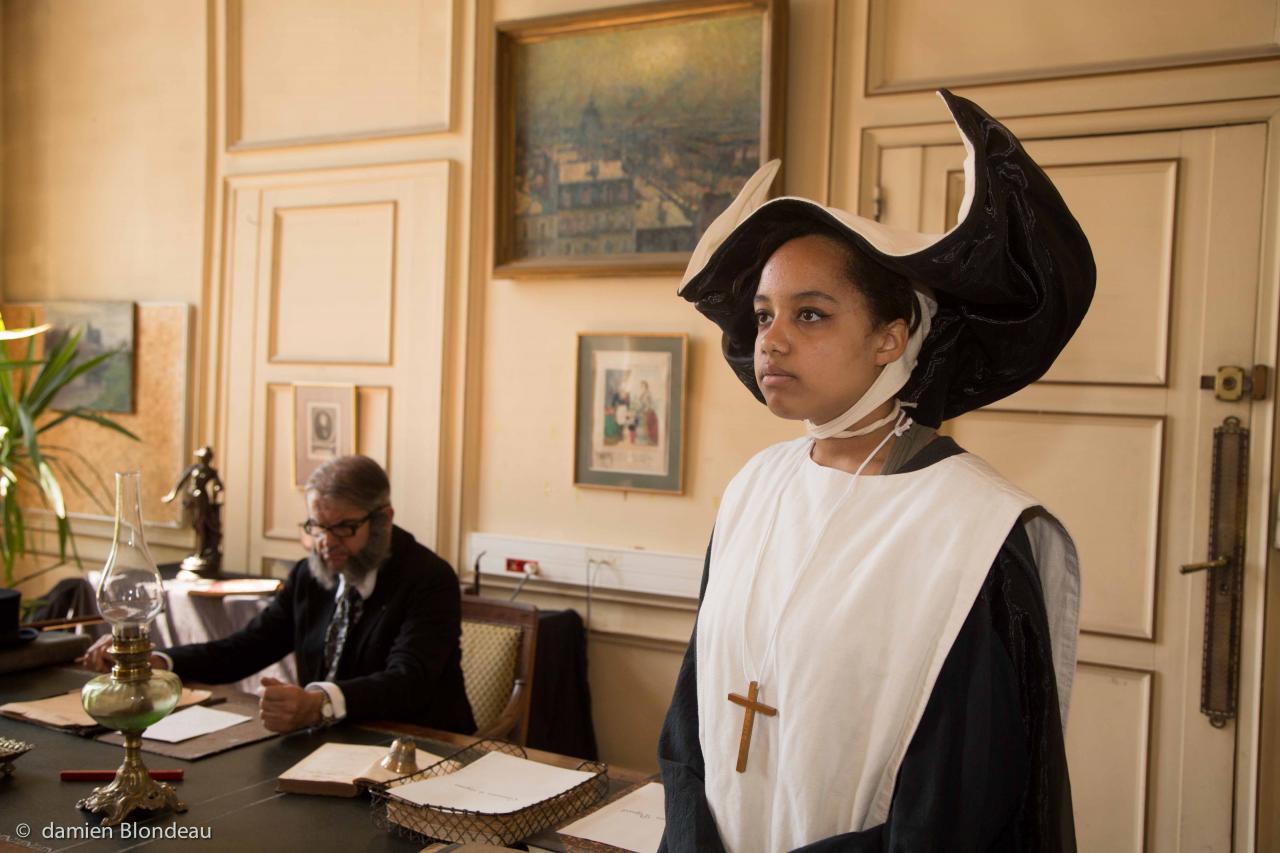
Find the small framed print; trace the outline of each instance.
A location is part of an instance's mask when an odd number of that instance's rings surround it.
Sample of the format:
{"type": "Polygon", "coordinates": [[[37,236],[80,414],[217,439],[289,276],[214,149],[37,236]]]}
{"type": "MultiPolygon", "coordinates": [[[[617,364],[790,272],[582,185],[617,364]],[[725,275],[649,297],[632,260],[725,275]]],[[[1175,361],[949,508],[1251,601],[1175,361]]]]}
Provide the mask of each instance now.
{"type": "Polygon", "coordinates": [[[355,453],[357,444],[356,389],[354,385],[332,384],[295,384],[293,388],[293,433],[294,439],[293,458],[294,482],[296,487],[303,488],[311,475],[321,464],[336,457],[355,453]]]}
{"type": "Polygon", "coordinates": [[[574,485],[624,490],[639,490],[679,494],[683,492],[683,458],[685,378],[687,358],[687,335],[604,333],[578,335],[574,485]]]}

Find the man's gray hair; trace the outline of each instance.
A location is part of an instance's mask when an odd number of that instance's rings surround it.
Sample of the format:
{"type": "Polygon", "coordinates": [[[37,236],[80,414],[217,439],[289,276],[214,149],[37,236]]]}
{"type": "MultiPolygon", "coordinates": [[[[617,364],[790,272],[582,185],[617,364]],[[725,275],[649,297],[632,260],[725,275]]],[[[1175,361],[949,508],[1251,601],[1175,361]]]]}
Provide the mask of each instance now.
{"type": "Polygon", "coordinates": [[[343,500],[360,509],[371,511],[390,504],[390,484],[386,473],[377,462],[364,455],[349,455],[335,458],[324,463],[311,474],[306,483],[306,491],[323,497],[343,500]]]}

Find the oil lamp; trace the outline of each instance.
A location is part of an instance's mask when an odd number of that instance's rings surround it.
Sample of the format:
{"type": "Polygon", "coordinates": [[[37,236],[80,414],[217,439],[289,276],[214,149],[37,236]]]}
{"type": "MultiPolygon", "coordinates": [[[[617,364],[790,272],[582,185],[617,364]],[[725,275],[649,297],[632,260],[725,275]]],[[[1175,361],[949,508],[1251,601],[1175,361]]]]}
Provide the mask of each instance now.
{"type": "Polygon", "coordinates": [[[86,712],[101,725],[123,733],[125,757],[112,782],[95,790],[76,804],[79,808],[103,815],[103,825],[116,825],[135,809],[186,811],[172,786],[152,780],[140,757],[141,733],[173,711],[181,697],[181,680],[168,670],[153,670],[150,661],[152,646],[148,636],[149,623],[163,610],[163,588],[161,576],[144,539],[140,504],[139,471],[116,473],[115,521],[111,549],[97,589],[98,611],[112,627],[114,666],[110,674],[99,675],[88,682],[82,690],[82,703],[86,712]]]}

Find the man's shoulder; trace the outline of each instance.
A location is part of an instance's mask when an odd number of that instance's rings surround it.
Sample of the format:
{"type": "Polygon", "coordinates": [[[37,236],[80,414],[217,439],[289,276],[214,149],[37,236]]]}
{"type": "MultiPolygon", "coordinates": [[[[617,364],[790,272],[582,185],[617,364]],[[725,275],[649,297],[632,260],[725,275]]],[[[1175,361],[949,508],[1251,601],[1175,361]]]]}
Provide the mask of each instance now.
{"type": "Polygon", "coordinates": [[[403,582],[414,582],[437,583],[443,581],[457,584],[457,576],[449,563],[429,548],[416,540],[412,534],[400,527],[393,525],[391,554],[387,563],[380,571],[391,571],[403,576],[403,582]]]}

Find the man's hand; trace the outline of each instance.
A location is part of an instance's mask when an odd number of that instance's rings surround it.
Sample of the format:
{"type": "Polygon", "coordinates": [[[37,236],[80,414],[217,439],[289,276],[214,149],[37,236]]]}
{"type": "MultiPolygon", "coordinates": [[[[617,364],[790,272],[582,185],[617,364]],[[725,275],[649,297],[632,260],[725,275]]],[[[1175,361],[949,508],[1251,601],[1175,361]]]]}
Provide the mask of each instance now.
{"type": "MultiPolygon", "coordinates": [[[[108,672],[115,665],[115,659],[111,652],[113,637],[109,634],[99,637],[89,648],[84,655],[75,661],[88,669],[99,672],[108,672]]],[[[165,658],[153,653],[150,658],[152,669],[168,669],[165,658]]]]}
{"type": "Polygon", "coordinates": [[[269,730],[282,733],[319,724],[322,720],[321,709],[326,694],[317,690],[310,691],[271,677],[263,677],[260,682],[263,690],[260,702],[260,713],[263,725],[269,730]]]}

